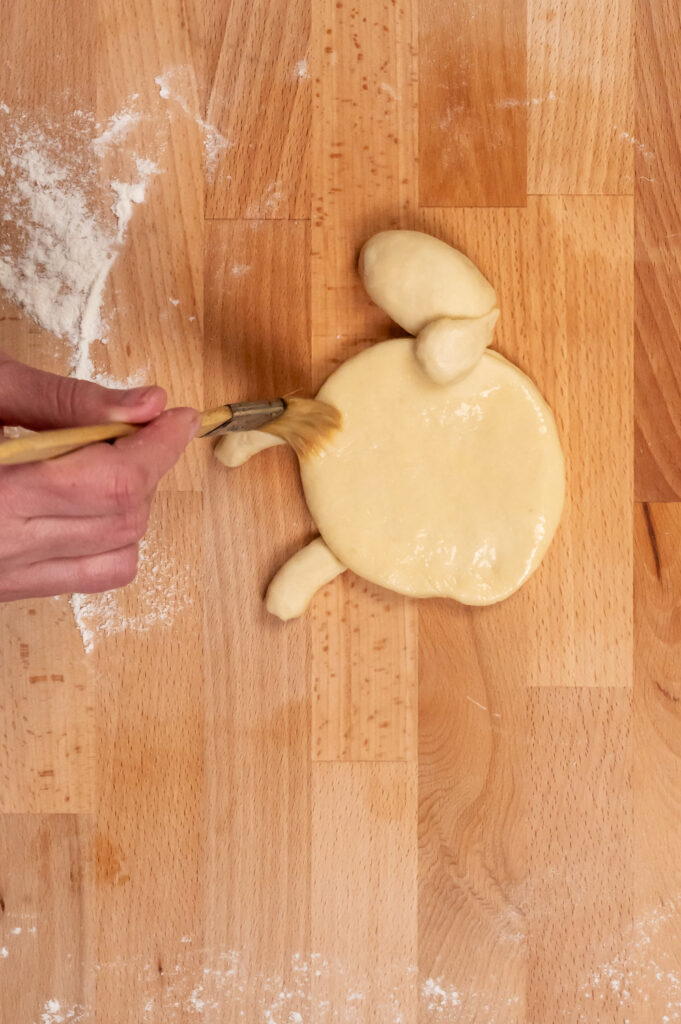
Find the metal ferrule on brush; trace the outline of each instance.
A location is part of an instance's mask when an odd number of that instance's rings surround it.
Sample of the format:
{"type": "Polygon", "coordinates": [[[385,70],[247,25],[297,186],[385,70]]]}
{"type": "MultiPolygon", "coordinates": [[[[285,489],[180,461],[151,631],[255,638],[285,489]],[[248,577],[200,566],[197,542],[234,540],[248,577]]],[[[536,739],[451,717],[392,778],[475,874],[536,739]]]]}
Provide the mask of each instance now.
{"type": "Polygon", "coordinates": [[[229,432],[247,431],[260,429],[268,423],[282,415],[286,408],[286,403],[282,398],[269,401],[264,401],[237,403],[232,403],[228,407],[231,412],[230,418],[210,431],[203,436],[220,435],[229,432]]]}

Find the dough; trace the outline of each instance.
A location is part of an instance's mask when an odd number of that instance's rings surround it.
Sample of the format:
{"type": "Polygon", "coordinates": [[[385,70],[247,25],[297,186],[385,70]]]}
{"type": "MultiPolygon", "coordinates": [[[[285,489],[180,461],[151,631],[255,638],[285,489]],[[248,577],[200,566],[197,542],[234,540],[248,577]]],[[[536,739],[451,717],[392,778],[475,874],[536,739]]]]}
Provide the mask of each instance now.
{"type": "Polygon", "coordinates": [[[370,581],[402,593],[420,597],[445,596],[473,605],[487,605],[509,596],[535,571],[553,536],[561,514],[564,494],[563,458],[552,413],[531,380],[497,353],[486,352],[472,371],[460,382],[444,386],[433,384],[415,358],[413,338],[379,343],[342,364],[323,385],[318,397],[342,410],[343,426],[320,455],[300,461],[306,501],[323,538],[339,562],[370,581]]]}
{"type": "Polygon", "coordinates": [[[237,431],[223,435],[214,448],[214,454],[223,464],[231,468],[235,468],[247,462],[253,455],[272,446],[287,443],[282,439],[266,432],[255,430],[237,431]]]}
{"type": "Polygon", "coordinates": [[[408,332],[415,335],[431,322],[443,317],[462,318],[476,318],[489,313],[496,305],[495,291],[473,263],[464,255],[438,238],[416,231],[394,230],[377,233],[364,244],[359,257],[359,271],[368,295],[408,332]]]}
{"type": "MultiPolygon", "coordinates": [[[[315,590],[348,568],[374,583],[415,597],[444,596],[472,605],[488,605],[513,594],[538,566],[558,526],[564,498],[564,462],[553,416],[533,382],[499,354],[487,350],[499,315],[494,289],[468,258],[439,239],[414,231],[386,231],[372,237],[361,250],[359,270],[369,295],[405,330],[417,336],[377,344],[339,366],[316,396],[341,410],[342,426],[320,453],[301,459],[301,474],[307,503],[322,536],[295,555],[274,577],[267,592],[266,608],[284,620],[303,614],[315,590]]],[[[227,465],[240,465],[256,452],[279,441],[271,435],[253,432],[225,436],[215,452],[227,465]]]]}
{"type": "Polygon", "coordinates": [[[330,551],[321,538],[317,538],[299,551],[281,567],[272,580],[268,588],[266,598],[266,607],[268,611],[285,621],[303,614],[317,590],[345,571],[345,567],[330,551]]]}
{"type": "Polygon", "coordinates": [[[428,376],[436,383],[443,384],[457,382],[473,369],[492,340],[494,328],[499,316],[499,310],[495,309],[484,316],[474,319],[462,319],[444,318],[431,322],[419,332],[415,348],[416,356],[428,376]]]}

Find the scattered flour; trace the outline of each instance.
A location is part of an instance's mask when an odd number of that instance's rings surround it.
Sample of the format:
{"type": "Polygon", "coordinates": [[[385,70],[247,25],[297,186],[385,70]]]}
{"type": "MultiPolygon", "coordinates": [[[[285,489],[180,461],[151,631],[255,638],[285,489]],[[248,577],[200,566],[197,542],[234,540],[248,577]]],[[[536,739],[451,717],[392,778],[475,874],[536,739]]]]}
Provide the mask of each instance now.
{"type": "Polygon", "coordinates": [[[173,562],[160,552],[163,541],[151,530],[141,541],[139,547],[139,569],[135,585],[137,611],[127,611],[127,591],[113,590],[98,594],[72,593],[69,598],[75,621],[81,635],[85,651],[89,654],[95,649],[96,639],[130,631],[144,632],[157,625],[168,626],[172,624],[177,614],[192,603],[186,592],[188,564],[183,574],[173,562]]]}
{"type": "MultiPolygon", "coordinates": [[[[219,950],[184,946],[182,963],[165,968],[162,988],[158,984],[158,965],[142,959],[97,965],[99,971],[124,971],[127,978],[132,967],[136,967],[140,997],[141,1020],[147,1024],[160,1019],[166,1024],[179,1024],[196,1016],[205,1024],[224,1024],[226,1019],[263,1024],[365,1024],[369,1011],[377,1024],[407,1024],[412,1020],[417,998],[416,965],[396,965],[380,977],[318,952],[292,954],[277,970],[265,970],[259,957],[240,949],[219,950]]],[[[441,1016],[433,1016],[433,1023],[446,1024],[441,1016]]]]}
{"type": "Polygon", "coordinates": [[[666,1012],[659,1018],[662,1024],[681,1024],[681,963],[674,938],[681,923],[681,892],[668,899],[663,906],[654,908],[636,919],[625,934],[626,945],[623,953],[596,966],[581,987],[582,1006],[574,1009],[580,1014],[573,1019],[584,1024],[599,1019],[600,1008],[605,1005],[610,1007],[615,999],[626,1015],[623,1020],[649,1019],[645,1012],[649,1004],[664,1005],[666,1012]],[[660,944],[652,942],[661,932],[666,940],[660,944]]]}
{"type": "Polygon", "coordinates": [[[96,155],[100,157],[113,147],[117,147],[130,132],[134,126],[142,119],[142,114],[138,111],[133,110],[125,106],[121,111],[116,113],[109,118],[104,127],[97,125],[99,133],[93,140],[92,147],[96,155]]]}
{"type": "MultiPolygon", "coordinates": [[[[134,206],[144,201],[149,180],[161,171],[157,164],[147,158],[134,158],[133,181],[111,181],[107,189],[114,195],[106,201],[107,188],[101,185],[99,162],[105,153],[124,138],[141,115],[127,108],[111,117],[104,128],[94,123],[93,116],[78,110],[60,126],[38,116],[30,119],[23,113],[4,118],[0,138],[0,162],[5,172],[0,183],[0,205],[8,236],[0,244],[0,287],[42,327],[70,343],[73,374],[81,378],[96,379],[91,352],[93,342],[105,334],[101,310],[108,275],[123,245],[134,206]]],[[[9,110],[3,103],[2,113],[9,116],[9,110]]]]}
{"type": "Polygon", "coordinates": [[[89,1015],[86,1011],[86,1008],[79,1004],[75,1004],[69,1007],[62,1007],[60,1003],[57,999],[49,999],[44,1003],[43,1012],[40,1014],[39,1021],[34,1024],[68,1024],[79,1024],[85,1021],[89,1015]]]}
{"type": "Polygon", "coordinates": [[[457,990],[444,982],[442,978],[429,978],[423,983],[421,993],[422,1000],[429,1012],[441,1015],[446,1011],[460,1006],[461,999],[457,990]]]}
{"type": "Polygon", "coordinates": [[[159,88],[159,94],[162,99],[174,101],[199,127],[203,135],[203,143],[206,173],[209,179],[214,175],[221,152],[233,147],[234,143],[229,140],[212,125],[201,117],[197,110],[195,75],[190,65],[178,65],[155,77],[155,82],[159,88]]]}
{"type": "Polygon", "coordinates": [[[613,130],[618,132],[618,137],[635,148],[643,157],[647,162],[651,162],[656,158],[653,150],[648,149],[644,142],[629,132],[625,130],[620,131],[617,125],[613,125],[613,130]]]}
{"type": "Polygon", "coordinates": [[[187,1003],[189,1011],[190,1010],[197,1013],[203,1011],[205,1004],[204,1000],[199,997],[199,995],[203,990],[201,986],[199,986],[193,990],[189,997],[187,1003]]]}
{"type": "Polygon", "coordinates": [[[243,264],[234,264],[231,268],[231,272],[232,276],[236,277],[240,277],[244,276],[249,273],[251,269],[251,265],[243,264]]]}
{"type": "Polygon", "coordinates": [[[246,210],[246,219],[257,219],[276,215],[282,203],[286,201],[286,196],[284,192],[284,183],[279,180],[274,180],[267,185],[259,201],[249,204],[246,210]]]}
{"type": "Polygon", "coordinates": [[[5,947],[1,947],[0,950],[0,959],[8,958],[9,956],[9,952],[7,948],[5,947]]]}
{"type": "Polygon", "coordinates": [[[299,78],[304,79],[310,78],[310,75],[307,58],[304,58],[296,62],[294,69],[294,75],[299,78]]]}
{"type": "Polygon", "coordinates": [[[146,369],[141,368],[125,376],[109,374],[98,370],[94,372],[92,379],[97,383],[107,387],[116,388],[132,388],[147,383],[148,379],[148,374],[146,369]]]}

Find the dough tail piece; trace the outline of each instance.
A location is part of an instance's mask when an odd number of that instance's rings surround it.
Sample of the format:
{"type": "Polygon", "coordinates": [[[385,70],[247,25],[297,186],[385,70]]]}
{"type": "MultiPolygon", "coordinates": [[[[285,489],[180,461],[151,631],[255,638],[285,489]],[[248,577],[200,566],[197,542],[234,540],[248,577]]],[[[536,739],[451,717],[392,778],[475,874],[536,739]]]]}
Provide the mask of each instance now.
{"type": "Polygon", "coordinates": [[[341,426],[341,415],[338,409],[324,402],[313,399],[293,398],[285,400],[286,408],[284,413],[260,429],[284,440],[293,448],[299,457],[314,455],[323,449],[325,441],[341,426]]]}

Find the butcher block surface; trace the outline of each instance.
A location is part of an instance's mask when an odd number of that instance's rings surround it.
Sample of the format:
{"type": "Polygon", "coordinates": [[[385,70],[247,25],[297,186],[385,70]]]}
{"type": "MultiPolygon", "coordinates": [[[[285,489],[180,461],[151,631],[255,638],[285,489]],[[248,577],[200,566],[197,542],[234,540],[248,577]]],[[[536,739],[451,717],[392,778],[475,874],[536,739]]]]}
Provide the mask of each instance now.
{"type": "MultiPolygon", "coordinates": [[[[366,297],[355,271],[358,246],[376,230],[401,226],[435,233],[470,256],[497,289],[501,313],[494,346],[533,377],[555,411],[567,461],[568,496],[560,530],[539,572],[511,599],[490,608],[404,599],[347,574],[323,589],[303,619],[283,625],[263,611],[263,592],[276,567],[314,535],[291,452],[276,448],[231,472],[211,457],[209,443],[196,441],[159,489],[137,582],[74,613],[66,597],[22,601],[0,608],[0,1020],[5,1024],[489,1024],[662,1024],[681,1020],[681,151],[680,8],[670,0],[156,0],[1,0],[0,101],[59,130],[78,108],[102,123],[133,100],[144,113],[130,140],[153,149],[159,166],[107,282],[108,343],[97,366],[121,380],[140,367],[168,390],[170,403],[199,406],[315,389],[346,356],[399,331],[366,297]],[[156,77],[184,81],[183,103],[163,100],[156,77]]],[[[68,372],[66,348],[5,300],[0,307],[0,347],[35,365],[68,372]]]]}

